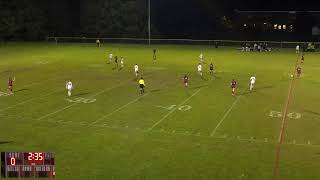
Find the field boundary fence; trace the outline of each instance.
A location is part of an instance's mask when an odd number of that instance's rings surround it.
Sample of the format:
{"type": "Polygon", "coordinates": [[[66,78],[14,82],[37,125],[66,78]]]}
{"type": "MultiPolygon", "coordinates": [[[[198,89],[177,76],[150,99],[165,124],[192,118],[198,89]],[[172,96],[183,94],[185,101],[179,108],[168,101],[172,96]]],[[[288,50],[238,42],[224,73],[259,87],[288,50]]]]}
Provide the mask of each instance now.
{"type": "Polygon", "coordinates": [[[95,43],[98,38],[101,43],[120,43],[133,44],[149,44],[149,39],[152,44],[163,44],[186,45],[200,45],[211,46],[215,48],[218,48],[222,46],[238,47],[240,49],[243,47],[255,48],[255,43],[257,47],[260,46],[272,48],[294,48],[298,45],[300,45],[300,49],[306,50],[319,50],[320,46],[320,42],[300,41],[293,42],[287,41],[247,41],[225,40],[206,40],[184,39],[158,39],[136,38],[101,38],[79,37],[47,37],[47,41],[57,43],[55,44],[64,43],[95,43]]]}

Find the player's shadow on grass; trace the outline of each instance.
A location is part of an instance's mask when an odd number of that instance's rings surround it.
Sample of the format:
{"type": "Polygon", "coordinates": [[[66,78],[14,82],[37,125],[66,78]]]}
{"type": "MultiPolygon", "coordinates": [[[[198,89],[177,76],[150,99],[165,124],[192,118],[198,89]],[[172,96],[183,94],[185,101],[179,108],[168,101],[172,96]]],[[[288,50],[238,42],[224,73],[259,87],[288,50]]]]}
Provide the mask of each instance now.
{"type": "Polygon", "coordinates": [[[320,116],[320,112],[311,111],[311,110],[304,109],[305,112],[319,116],[320,116]]]}
{"type": "Polygon", "coordinates": [[[164,89],[153,89],[155,90],[150,90],[150,92],[155,93],[156,92],[158,92],[164,89]]]}
{"type": "Polygon", "coordinates": [[[24,89],[20,89],[15,91],[16,93],[19,92],[26,91],[30,89],[22,88],[24,89]]]}
{"type": "Polygon", "coordinates": [[[13,142],[11,141],[0,141],[0,145],[4,144],[8,144],[13,142]]]}
{"type": "Polygon", "coordinates": [[[0,74],[4,73],[8,73],[12,71],[8,70],[5,70],[5,71],[0,72],[0,74]]]}
{"type": "Polygon", "coordinates": [[[212,76],[216,79],[221,79],[221,77],[217,76],[214,74],[210,75],[212,76]]]}
{"type": "Polygon", "coordinates": [[[201,86],[197,86],[189,88],[190,89],[198,89],[203,87],[207,87],[209,85],[199,85],[201,86]]]}
{"type": "Polygon", "coordinates": [[[240,95],[244,95],[256,92],[256,91],[260,90],[273,88],[275,86],[270,85],[269,86],[265,86],[257,88],[256,88],[251,91],[248,90],[240,94],[240,95]]]}
{"type": "Polygon", "coordinates": [[[87,92],[85,93],[81,93],[73,95],[76,96],[74,97],[86,95],[91,93],[87,92]]]}

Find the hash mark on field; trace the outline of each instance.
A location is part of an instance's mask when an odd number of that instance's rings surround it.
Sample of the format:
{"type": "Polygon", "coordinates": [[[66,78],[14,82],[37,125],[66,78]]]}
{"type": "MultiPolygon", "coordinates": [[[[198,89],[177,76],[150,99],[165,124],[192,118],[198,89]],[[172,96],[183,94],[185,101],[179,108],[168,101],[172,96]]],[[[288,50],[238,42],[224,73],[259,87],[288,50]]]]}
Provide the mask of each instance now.
{"type": "Polygon", "coordinates": [[[210,133],[210,136],[214,136],[217,130],[225,119],[229,114],[238,101],[240,99],[241,95],[239,95],[228,110],[224,115],[213,131],[210,133]]]}
{"type": "Polygon", "coordinates": [[[90,125],[92,125],[96,124],[96,123],[101,121],[106,118],[123,109],[133,103],[137,101],[143,97],[146,97],[144,96],[148,95],[148,93],[135,99],[122,106],[108,114],[103,116],[97,120],[91,123],[90,125]]]}
{"type": "Polygon", "coordinates": [[[177,106],[170,111],[158,121],[154,124],[152,125],[154,126],[150,127],[148,131],[151,131],[152,130],[159,124],[164,120],[171,114],[177,110],[179,108],[176,108],[181,106],[188,101],[194,96],[200,92],[201,88],[199,89],[189,97],[187,99],[182,102],[177,106]]]}

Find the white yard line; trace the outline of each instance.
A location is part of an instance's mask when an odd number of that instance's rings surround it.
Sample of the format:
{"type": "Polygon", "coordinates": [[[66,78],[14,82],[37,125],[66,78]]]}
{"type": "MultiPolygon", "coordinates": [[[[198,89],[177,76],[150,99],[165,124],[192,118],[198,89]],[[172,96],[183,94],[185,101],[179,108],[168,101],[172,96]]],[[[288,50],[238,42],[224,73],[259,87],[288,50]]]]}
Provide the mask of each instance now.
{"type": "MultiPolygon", "coordinates": [[[[49,113],[35,120],[39,121],[45,118],[58,113],[62,111],[80,103],[82,102],[76,102],[72,104],[64,107],[60,109],[58,109],[58,110],[51,113],[49,113]]],[[[104,90],[100,91],[97,93],[93,95],[88,97],[89,98],[93,98],[101,94],[116,88],[121,86],[126,83],[122,83],[118,85],[104,90]]]]}
{"type": "Polygon", "coordinates": [[[220,121],[215,128],[210,134],[211,137],[214,136],[217,130],[229,114],[238,101],[240,99],[241,95],[239,95],[228,110],[221,119],[220,121]]]}
{"type": "Polygon", "coordinates": [[[115,110],[110,113],[103,116],[97,120],[89,124],[92,125],[97,124],[99,122],[108,117],[121,110],[133,103],[137,101],[143,97],[149,94],[149,93],[145,94],[144,95],[137,98],[131,101],[115,110]]]}
{"type": "Polygon", "coordinates": [[[0,113],[1,112],[5,110],[13,108],[17,106],[22,105],[28,102],[32,101],[36,99],[40,99],[44,97],[49,96],[60,91],[63,91],[61,90],[56,90],[58,91],[53,91],[44,95],[37,97],[29,99],[13,105],[11,106],[5,107],[7,108],[0,109],[0,113]]]}
{"type": "Polygon", "coordinates": [[[177,107],[179,107],[188,101],[194,96],[200,92],[201,88],[199,89],[189,97],[187,99],[180,103],[180,104],[170,111],[165,115],[158,121],[149,128],[148,131],[151,131],[152,130],[159,124],[163,121],[171,114],[179,108],[177,107]]]}
{"type": "MultiPolygon", "coordinates": [[[[128,126],[125,127],[109,126],[105,124],[96,124],[98,125],[93,125],[90,127],[95,127],[102,128],[119,130],[123,131],[124,130],[130,130],[130,132],[134,130],[135,131],[143,133],[158,133],[176,136],[194,137],[203,138],[210,139],[208,138],[220,139],[233,140],[241,142],[259,143],[270,144],[274,144],[277,142],[274,140],[271,139],[273,138],[268,138],[256,139],[252,137],[250,138],[242,138],[239,136],[227,137],[229,136],[217,136],[203,135],[187,133],[178,133],[174,130],[170,131],[163,130],[154,130],[150,132],[146,129],[133,128],[129,128],[128,126]]],[[[47,121],[45,122],[55,123],[63,125],[86,126],[87,128],[88,124],[89,123],[78,122],[76,123],[72,121],[67,121],[59,120],[57,121],[47,121]]],[[[309,140],[307,143],[284,143],[287,145],[297,146],[314,147],[319,148],[320,144],[311,144],[309,140]]],[[[98,134],[105,135],[105,133],[96,133],[98,134]]]]}

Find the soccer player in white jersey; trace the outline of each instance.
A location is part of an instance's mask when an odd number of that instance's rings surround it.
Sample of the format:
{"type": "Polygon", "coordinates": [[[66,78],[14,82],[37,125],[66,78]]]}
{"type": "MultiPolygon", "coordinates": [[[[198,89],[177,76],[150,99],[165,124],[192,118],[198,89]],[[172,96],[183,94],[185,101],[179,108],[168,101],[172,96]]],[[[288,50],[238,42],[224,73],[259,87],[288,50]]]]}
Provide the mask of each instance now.
{"type": "Polygon", "coordinates": [[[296,53],[299,53],[300,51],[300,46],[298,44],[296,47],[296,53]]]}
{"type": "Polygon", "coordinates": [[[251,92],[253,88],[256,80],[256,77],[254,75],[250,77],[250,90],[251,92]]]}
{"type": "Polygon", "coordinates": [[[70,97],[71,96],[71,92],[73,88],[72,82],[69,80],[66,84],[66,88],[68,92],[68,96],[70,97]]]}
{"type": "Polygon", "coordinates": [[[108,64],[110,64],[112,62],[113,54],[111,52],[109,55],[109,60],[108,64]]]}
{"type": "Polygon", "coordinates": [[[200,62],[203,62],[204,56],[202,52],[201,52],[199,56],[200,62]]]}
{"type": "Polygon", "coordinates": [[[135,64],[134,67],[135,76],[137,77],[138,75],[139,68],[137,64],[135,64]]]}
{"type": "Polygon", "coordinates": [[[198,65],[198,72],[202,77],[202,66],[200,62],[198,65]]]}
{"type": "Polygon", "coordinates": [[[124,57],[121,57],[120,64],[121,70],[124,66],[124,57]]]}

